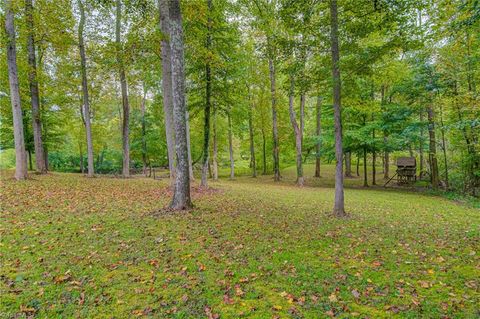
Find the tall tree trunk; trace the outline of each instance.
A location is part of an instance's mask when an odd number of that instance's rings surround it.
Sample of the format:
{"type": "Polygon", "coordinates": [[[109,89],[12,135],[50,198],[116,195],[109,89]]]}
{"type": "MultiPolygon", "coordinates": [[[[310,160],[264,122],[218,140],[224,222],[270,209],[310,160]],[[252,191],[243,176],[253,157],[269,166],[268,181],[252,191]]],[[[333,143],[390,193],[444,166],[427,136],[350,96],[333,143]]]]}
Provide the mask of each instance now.
{"type": "MultiPolygon", "coordinates": [[[[201,182],[200,186],[204,187],[208,187],[207,177],[208,169],[209,155],[210,133],[210,123],[211,101],[211,70],[210,59],[211,58],[207,57],[205,67],[205,76],[206,84],[204,116],[204,133],[203,156],[201,182]]],[[[212,0],[207,0],[208,10],[207,32],[206,39],[206,48],[207,54],[210,54],[212,40],[211,31],[212,0]]]]}
{"type": "Polygon", "coordinates": [[[32,124],[34,140],[36,171],[40,173],[46,173],[46,168],[44,158],[44,154],[42,138],[42,131],[39,101],[39,91],[37,79],[37,71],[34,34],[33,7],[32,0],[25,0],[26,16],[26,25],[28,30],[27,41],[29,72],[28,76],[29,80],[30,91],[32,112],[32,124]]]}
{"type": "Polygon", "coordinates": [[[84,166],[83,149],[82,144],[83,143],[79,142],[79,148],[80,164],[80,170],[83,175],[84,173],[84,166]]]}
{"type": "Polygon", "coordinates": [[[315,173],[314,177],[321,177],[321,115],[322,97],[318,95],[317,99],[316,110],[316,136],[317,140],[315,146],[315,150],[316,154],[315,173]]]}
{"type": "Polygon", "coordinates": [[[363,149],[363,159],[364,177],[364,182],[363,186],[366,187],[368,187],[368,180],[367,163],[367,149],[365,146],[363,149]]]}
{"type": "Polygon", "coordinates": [[[14,14],[12,10],[12,0],[5,0],[5,29],[7,37],[7,56],[8,74],[10,90],[10,95],[13,119],[14,137],[16,160],[15,178],[18,180],[23,180],[27,178],[27,161],[24,137],[23,123],[23,119],[19,89],[16,55],[16,45],[14,19],[14,14]]]}
{"type": "Polygon", "coordinates": [[[218,149],[217,122],[217,114],[218,110],[214,104],[213,117],[213,154],[212,159],[213,173],[213,178],[214,180],[218,180],[218,149]]]}
{"type": "Polygon", "coordinates": [[[445,183],[446,190],[447,189],[449,188],[449,177],[448,170],[447,151],[446,146],[445,131],[443,117],[443,107],[441,103],[440,106],[440,122],[441,128],[442,144],[442,148],[444,160],[445,183]]]}
{"type": "Polygon", "coordinates": [[[80,20],[78,32],[79,49],[80,57],[81,71],[82,81],[83,113],[83,120],[85,128],[87,145],[87,177],[94,177],[94,165],[93,142],[92,137],[91,122],[88,86],[87,77],[86,62],[86,58],[83,34],[84,30],[85,18],[84,4],[83,4],[82,0],[78,0],[78,2],[80,13],[80,20]]]}
{"type": "MultiPolygon", "coordinates": [[[[376,185],[376,160],[375,141],[375,129],[373,129],[372,132],[372,137],[374,145],[373,144],[372,153],[372,185],[376,185]]],[[[373,113],[372,115],[372,121],[374,120],[373,113]]]]}
{"type": "Polygon", "coordinates": [[[436,190],[439,186],[439,180],[438,165],[436,153],[436,149],[435,126],[435,121],[433,107],[430,103],[427,107],[428,124],[429,138],[429,159],[431,179],[432,188],[436,190]]]}
{"type": "Polygon", "coordinates": [[[27,154],[28,152],[28,160],[29,166],[29,170],[33,170],[32,154],[31,150],[29,147],[27,154]]]}
{"type": "Polygon", "coordinates": [[[424,148],[424,130],[423,126],[424,118],[424,112],[422,108],[420,111],[420,120],[421,124],[420,131],[419,152],[419,162],[420,160],[419,167],[420,172],[419,177],[420,179],[423,178],[424,172],[424,152],[423,154],[424,148]]]}
{"type": "Polygon", "coordinates": [[[145,110],[146,96],[145,85],[143,88],[143,95],[142,99],[141,104],[142,132],[142,153],[143,171],[143,175],[146,175],[147,167],[147,152],[146,133],[146,129],[145,110]]]}
{"type": "Polygon", "coordinates": [[[122,7],[121,0],[116,0],[116,50],[118,67],[121,86],[123,113],[122,137],[123,159],[122,173],[123,177],[130,177],[130,158],[129,135],[129,106],[127,86],[127,81],[126,79],[122,45],[120,36],[121,32],[122,7]]]}
{"type": "Polygon", "coordinates": [[[269,52],[270,55],[269,60],[269,69],[271,89],[271,94],[272,116],[272,122],[273,144],[273,152],[274,180],[279,182],[280,178],[279,157],[279,150],[278,129],[277,118],[276,95],[276,73],[275,66],[272,55],[272,52],[269,52]]]}
{"type": "Polygon", "coordinates": [[[356,169],[356,173],[357,177],[361,176],[359,174],[360,158],[360,152],[357,153],[356,169]]]}
{"type": "MultiPolygon", "coordinates": [[[[384,152],[383,162],[384,172],[384,179],[389,179],[389,160],[388,139],[388,133],[385,128],[383,131],[384,152]]],[[[385,111],[385,93],[386,89],[385,85],[382,85],[381,90],[381,104],[382,112],[385,111]]]]}
{"type": "Polygon", "coordinates": [[[233,144],[233,140],[232,123],[230,111],[227,112],[228,128],[228,135],[229,147],[230,167],[230,179],[234,179],[235,175],[234,170],[234,163],[233,144]]]}
{"type": "Polygon", "coordinates": [[[171,55],[170,46],[169,13],[168,0],[158,0],[159,17],[160,19],[159,23],[162,34],[161,46],[162,68],[162,82],[163,106],[165,121],[165,128],[169,169],[171,187],[174,188],[175,176],[175,140],[173,122],[173,108],[172,85],[172,76],[171,55]]]}
{"type": "Polygon", "coordinates": [[[293,128],[295,136],[296,160],[297,178],[296,182],[298,186],[303,186],[304,182],[302,162],[302,139],[301,128],[298,124],[296,118],[294,107],[294,78],[292,74],[290,80],[289,104],[289,112],[291,124],[293,128]]]}
{"type": "Polygon", "coordinates": [[[254,110],[253,102],[253,98],[252,100],[249,107],[248,116],[249,133],[250,145],[250,162],[252,170],[252,177],[257,177],[256,166],[255,150],[254,143],[254,138],[253,117],[253,108],[254,110]]]}
{"type": "Polygon", "coordinates": [[[338,28],[338,19],[337,0],[330,0],[331,26],[331,41],[332,63],[333,95],[334,121],[335,125],[335,149],[336,161],[335,184],[335,199],[333,213],[338,217],[342,217],[346,216],[344,207],[343,162],[342,119],[341,96],[341,83],[339,63],[340,58],[339,51],[338,28]]]}
{"type": "Polygon", "coordinates": [[[185,82],[184,59],[184,48],[182,18],[180,4],[180,0],[169,0],[170,38],[172,73],[173,118],[175,134],[175,143],[177,164],[175,178],[175,185],[173,197],[170,207],[175,210],[182,210],[191,208],[192,206],[190,195],[190,178],[188,154],[187,131],[187,121],[185,99],[185,82]]]}
{"type": "Polygon", "coordinates": [[[265,131],[262,125],[262,131],[261,129],[262,135],[262,146],[263,160],[262,175],[267,175],[267,168],[266,151],[266,140],[265,131]]]}
{"type": "Polygon", "coordinates": [[[195,180],[193,170],[193,163],[191,153],[190,134],[189,116],[189,112],[187,106],[185,115],[186,119],[186,127],[187,141],[188,161],[189,173],[190,181],[194,181],[195,180]]]}
{"type": "Polygon", "coordinates": [[[352,177],[351,168],[351,151],[347,151],[349,152],[345,152],[345,176],[350,178],[352,177]]]}

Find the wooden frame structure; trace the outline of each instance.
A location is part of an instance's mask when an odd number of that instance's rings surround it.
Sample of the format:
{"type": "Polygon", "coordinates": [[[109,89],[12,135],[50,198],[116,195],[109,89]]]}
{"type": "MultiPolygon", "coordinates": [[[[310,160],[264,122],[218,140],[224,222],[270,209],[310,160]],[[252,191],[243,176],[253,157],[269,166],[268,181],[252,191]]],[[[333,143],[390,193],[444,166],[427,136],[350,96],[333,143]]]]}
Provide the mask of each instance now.
{"type": "Polygon", "coordinates": [[[397,169],[395,174],[386,182],[384,186],[386,186],[397,176],[397,185],[411,185],[415,183],[417,179],[416,172],[417,168],[416,167],[416,157],[399,157],[396,161],[397,169]]]}

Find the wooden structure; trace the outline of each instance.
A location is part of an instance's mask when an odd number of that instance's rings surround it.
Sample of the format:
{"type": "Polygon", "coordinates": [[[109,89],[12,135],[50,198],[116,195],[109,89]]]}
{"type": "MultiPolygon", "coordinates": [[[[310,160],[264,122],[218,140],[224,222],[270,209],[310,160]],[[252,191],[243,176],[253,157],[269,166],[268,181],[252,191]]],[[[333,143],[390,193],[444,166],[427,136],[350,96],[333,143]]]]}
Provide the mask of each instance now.
{"type": "Polygon", "coordinates": [[[390,181],[397,177],[397,185],[410,185],[416,182],[416,157],[398,157],[396,163],[397,169],[395,175],[390,178],[385,184],[384,186],[388,185],[390,181]]]}

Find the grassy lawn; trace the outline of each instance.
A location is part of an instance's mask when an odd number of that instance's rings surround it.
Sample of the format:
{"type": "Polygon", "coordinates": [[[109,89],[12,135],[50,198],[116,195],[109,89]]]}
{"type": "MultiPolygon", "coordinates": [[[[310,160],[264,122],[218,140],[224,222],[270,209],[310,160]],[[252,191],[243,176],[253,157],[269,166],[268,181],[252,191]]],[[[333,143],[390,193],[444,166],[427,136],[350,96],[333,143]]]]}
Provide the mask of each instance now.
{"type": "MultiPolygon", "coordinates": [[[[346,206],[351,218],[340,221],[330,216],[333,199],[333,167],[327,166],[320,181],[309,177],[305,188],[293,186],[293,169],[284,170],[284,180],[276,185],[269,176],[212,182],[210,191],[195,190],[193,194],[195,209],[187,213],[167,214],[161,210],[170,200],[168,181],[136,178],[125,180],[107,177],[88,179],[80,175],[52,173],[46,176],[34,176],[26,182],[15,182],[5,173],[1,180],[0,251],[0,318],[34,317],[39,318],[122,318],[143,317],[166,318],[418,318],[478,318],[480,314],[480,211],[442,198],[410,192],[377,188],[361,189],[361,179],[347,179],[346,206]]],[[[313,167],[307,166],[306,175],[313,176],[313,167]]]]}

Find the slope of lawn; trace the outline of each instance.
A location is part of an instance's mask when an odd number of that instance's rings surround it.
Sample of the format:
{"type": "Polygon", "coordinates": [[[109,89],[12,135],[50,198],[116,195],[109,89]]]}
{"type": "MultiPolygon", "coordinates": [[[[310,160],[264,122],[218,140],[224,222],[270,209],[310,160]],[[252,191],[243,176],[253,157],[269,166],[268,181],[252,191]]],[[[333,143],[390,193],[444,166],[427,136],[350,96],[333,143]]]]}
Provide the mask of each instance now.
{"type": "MultiPolygon", "coordinates": [[[[232,182],[226,179],[211,184],[211,190],[201,192],[195,187],[193,194],[195,209],[186,213],[168,213],[162,209],[169,201],[168,181],[143,178],[122,179],[103,177],[88,179],[77,174],[52,173],[46,176],[33,175],[29,181],[15,183],[5,171],[1,180],[0,243],[0,318],[124,318],[141,317],[164,318],[440,318],[479,318],[480,312],[480,211],[445,199],[406,191],[359,188],[361,179],[347,180],[346,206],[351,218],[338,220],[329,215],[333,200],[333,167],[326,167],[321,179],[308,178],[306,188],[294,187],[293,169],[284,171],[284,181],[274,184],[269,175],[257,178],[241,177],[232,182]]],[[[313,167],[309,166],[305,175],[312,176],[313,167]]]]}

